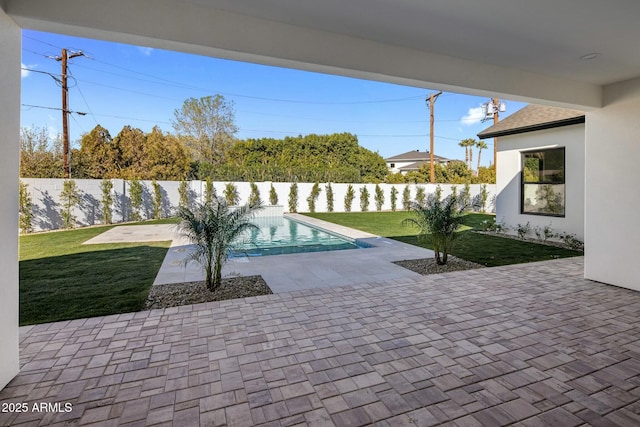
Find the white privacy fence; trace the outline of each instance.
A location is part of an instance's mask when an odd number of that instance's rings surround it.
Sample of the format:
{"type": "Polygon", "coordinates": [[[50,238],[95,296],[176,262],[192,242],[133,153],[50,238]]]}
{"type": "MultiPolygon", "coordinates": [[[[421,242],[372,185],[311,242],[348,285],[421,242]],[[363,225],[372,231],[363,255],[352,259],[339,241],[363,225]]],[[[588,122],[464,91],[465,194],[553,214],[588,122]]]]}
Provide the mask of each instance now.
{"type": "MultiPolygon", "coordinates": [[[[31,197],[33,218],[32,223],[34,231],[52,230],[62,228],[63,221],[62,216],[63,205],[60,200],[64,179],[50,179],[22,178],[22,182],[28,185],[27,190],[31,197]]],[[[78,226],[98,225],[104,223],[102,200],[101,180],[91,180],[77,179],[75,182],[81,199],[72,212],[78,226]]],[[[455,187],[458,195],[464,192],[464,185],[442,184],[378,184],[383,193],[384,200],[381,210],[392,210],[391,193],[393,187],[397,190],[396,208],[401,211],[404,188],[409,187],[411,200],[415,199],[418,189],[422,187],[427,197],[440,187],[442,199],[451,195],[455,187]]],[[[345,198],[349,184],[353,187],[355,196],[352,202],[351,212],[361,212],[360,199],[361,189],[366,187],[369,194],[368,211],[376,211],[375,184],[363,184],[331,183],[334,203],[334,212],[345,212],[345,198]]],[[[129,191],[129,181],[113,178],[112,200],[112,223],[129,221],[132,212],[129,191]]],[[[161,217],[169,217],[174,215],[179,204],[179,181],[158,181],[162,198],[160,213],[161,217]]],[[[263,204],[269,205],[269,196],[272,184],[277,194],[277,205],[284,205],[284,211],[289,211],[289,197],[292,183],[282,182],[255,182],[263,204]]],[[[154,214],[154,188],[151,181],[140,181],[143,189],[140,213],[143,219],[152,219],[154,214]]],[[[309,212],[308,200],[314,183],[297,183],[297,212],[309,212]]],[[[206,183],[202,181],[191,181],[187,183],[190,203],[200,202],[204,200],[206,183]]],[[[315,212],[327,212],[327,183],[320,183],[321,191],[315,203],[315,212]]],[[[250,182],[234,182],[240,198],[240,204],[247,204],[251,191],[250,182]]],[[[488,195],[485,208],[487,212],[494,212],[496,188],[494,184],[485,184],[488,195]]],[[[483,184],[471,184],[469,188],[469,200],[477,206],[480,199],[483,184]]],[[[219,196],[223,196],[227,182],[213,182],[215,190],[219,196]]]]}

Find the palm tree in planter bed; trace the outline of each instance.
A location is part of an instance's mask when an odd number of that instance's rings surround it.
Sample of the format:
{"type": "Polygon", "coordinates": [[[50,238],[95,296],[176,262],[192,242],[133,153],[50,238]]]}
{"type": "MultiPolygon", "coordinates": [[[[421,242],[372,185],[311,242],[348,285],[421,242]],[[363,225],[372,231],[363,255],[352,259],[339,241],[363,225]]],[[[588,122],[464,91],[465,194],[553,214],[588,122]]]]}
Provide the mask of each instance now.
{"type": "Polygon", "coordinates": [[[420,230],[418,236],[419,239],[425,239],[433,243],[433,249],[435,253],[435,260],[438,265],[446,265],[448,260],[448,255],[452,248],[454,240],[459,236],[456,232],[463,222],[462,210],[456,208],[457,203],[455,197],[450,197],[443,201],[439,201],[435,197],[425,204],[413,202],[410,207],[414,217],[403,220],[403,225],[416,225],[420,230]]]}
{"type": "Polygon", "coordinates": [[[256,225],[250,222],[255,211],[262,207],[258,205],[247,205],[230,207],[226,200],[221,197],[214,196],[210,203],[197,204],[193,211],[185,207],[179,207],[178,215],[180,222],[178,226],[182,235],[186,237],[196,246],[196,250],[190,254],[189,258],[201,264],[205,270],[206,276],[205,282],[208,289],[212,291],[216,289],[221,285],[223,264],[227,261],[230,251],[239,246],[239,239],[245,231],[259,229],[256,225]]]}

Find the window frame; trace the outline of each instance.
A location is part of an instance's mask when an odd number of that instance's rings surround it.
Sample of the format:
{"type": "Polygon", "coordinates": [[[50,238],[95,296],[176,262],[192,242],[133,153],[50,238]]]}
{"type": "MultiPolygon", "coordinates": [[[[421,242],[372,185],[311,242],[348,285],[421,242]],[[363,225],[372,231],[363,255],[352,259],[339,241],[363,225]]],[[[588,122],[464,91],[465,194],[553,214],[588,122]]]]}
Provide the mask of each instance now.
{"type": "Polygon", "coordinates": [[[557,146],[559,147],[554,147],[538,149],[531,149],[520,151],[521,168],[520,175],[521,180],[520,191],[520,214],[524,215],[528,215],[552,217],[562,218],[566,217],[566,208],[567,204],[566,199],[566,178],[567,180],[566,171],[566,146],[557,146]],[[563,179],[562,183],[556,182],[539,181],[537,182],[525,182],[525,160],[527,154],[551,152],[552,151],[562,151],[563,155],[563,161],[562,165],[563,171],[563,179]],[[534,184],[543,185],[547,184],[552,185],[562,184],[564,186],[563,203],[563,213],[561,214],[534,212],[525,212],[525,185],[534,184]]]}

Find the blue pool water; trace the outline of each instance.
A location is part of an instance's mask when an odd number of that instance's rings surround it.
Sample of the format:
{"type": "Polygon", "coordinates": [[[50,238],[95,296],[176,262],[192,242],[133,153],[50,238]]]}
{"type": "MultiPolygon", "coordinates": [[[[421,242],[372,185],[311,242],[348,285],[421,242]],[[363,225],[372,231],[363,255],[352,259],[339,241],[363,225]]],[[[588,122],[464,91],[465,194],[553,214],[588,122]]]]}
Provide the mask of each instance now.
{"type": "Polygon", "coordinates": [[[319,229],[312,227],[284,217],[265,217],[256,219],[252,221],[259,227],[259,231],[255,230],[245,237],[245,241],[253,240],[256,244],[246,243],[242,244],[239,249],[232,252],[232,256],[258,256],[327,251],[354,249],[360,248],[355,243],[319,229]]]}

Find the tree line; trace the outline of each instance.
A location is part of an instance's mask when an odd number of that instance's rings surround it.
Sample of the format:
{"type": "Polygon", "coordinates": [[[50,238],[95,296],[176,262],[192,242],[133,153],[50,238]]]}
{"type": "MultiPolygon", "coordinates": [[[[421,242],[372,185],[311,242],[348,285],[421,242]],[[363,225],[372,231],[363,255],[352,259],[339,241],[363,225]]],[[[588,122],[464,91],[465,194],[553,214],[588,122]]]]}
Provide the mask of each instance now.
{"type": "MultiPolygon", "coordinates": [[[[357,136],[349,133],[338,133],[327,135],[288,136],[282,139],[268,138],[240,140],[236,138],[235,114],[232,102],[228,102],[222,95],[186,99],[181,108],[174,111],[173,125],[175,133],[164,132],[156,125],[148,134],[128,124],[114,137],[100,124],[80,138],[79,148],[72,149],[70,155],[71,177],[92,179],[183,180],[252,181],[349,182],[358,183],[369,182],[408,183],[428,182],[428,164],[418,171],[402,175],[389,173],[384,159],[378,154],[359,145],[357,136]]],[[[63,156],[60,136],[51,139],[46,128],[22,128],[20,141],[21,151],[20,173],[22,177],[45,178],[61,178],[63,174],[63,156]]],[[[475,175],[464,162],[452,162],[445,166],[436,165],[436,182],[496,182],[491,170],[482,167],[475,175]]]]}

